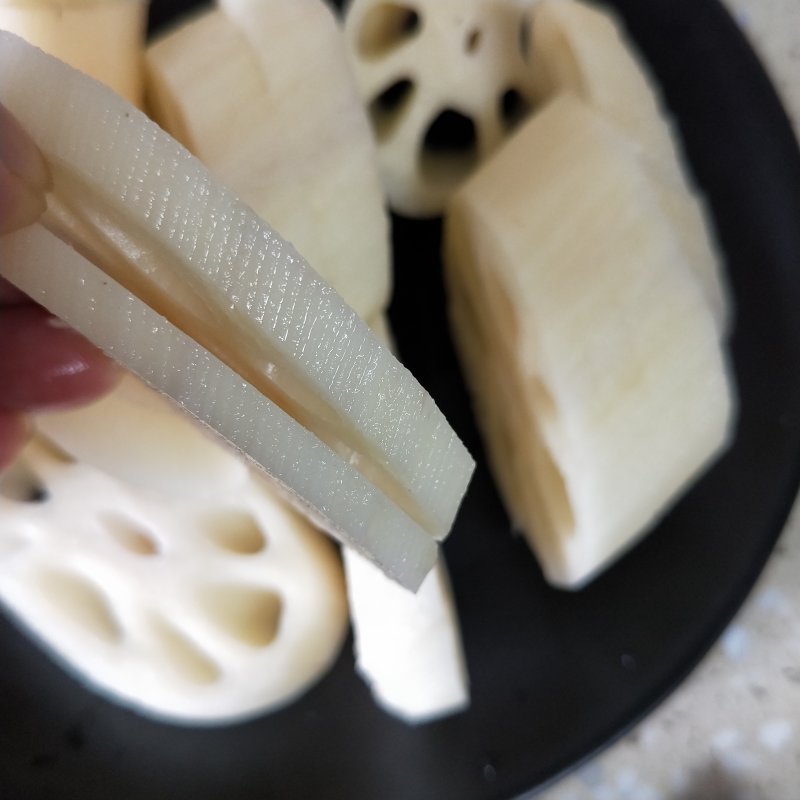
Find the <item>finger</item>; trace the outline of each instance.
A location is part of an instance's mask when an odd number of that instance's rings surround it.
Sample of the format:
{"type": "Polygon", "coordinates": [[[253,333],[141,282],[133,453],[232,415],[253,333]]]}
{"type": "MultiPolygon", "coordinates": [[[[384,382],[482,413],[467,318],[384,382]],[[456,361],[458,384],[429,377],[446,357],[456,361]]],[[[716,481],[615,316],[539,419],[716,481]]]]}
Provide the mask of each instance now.
{"type": "Polygon", "coordinates": [[[85,339],[40,307],[32,304],[0,308],[0,411],[28,411],[69,407],[100,396],[113,386],[121,373],[110,360],[85,339]]]}
{"type": "Polygon", "coordinates": [[[0,412],[0,472],[10,465],[25,442],[29,434],[29,427],[23,415],[5,412],[0,412]]]}

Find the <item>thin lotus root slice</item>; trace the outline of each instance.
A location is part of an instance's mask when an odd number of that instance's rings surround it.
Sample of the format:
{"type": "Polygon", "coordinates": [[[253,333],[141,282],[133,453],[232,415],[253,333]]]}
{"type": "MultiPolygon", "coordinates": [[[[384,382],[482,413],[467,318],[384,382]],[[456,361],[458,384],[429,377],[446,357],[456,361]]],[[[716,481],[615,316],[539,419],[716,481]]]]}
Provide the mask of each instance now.
{"type": "Polygon", "coordinates": [[[84,441],[67,443],[68,450],[82,450],[94,464],[77,460],[39,433],[12,467],[0,477],[0,602],[57,660],[96,690],[147,715],[178,723],[222,724],[273,710],[298,697],[327,671],[343,644],[348,618],[342,570],[336,547],[273,495],[262,479],[168,407],[165,400],[127,380],[100,407],[65,413],[63,422],[42,423],[55,432],[68,430],[70,416],[83,427],[84,441]],[[159,466],[159,450],[135,453],[126,465],[125,449],[115,449],[123,439],[148,438],[147,427],[155,424],[169,466],[159,466]],[[181,445],[197,465],[181,480],[160,481],[167,470],[179,468],[181,445]],[[115,418],[119,436],[103,443],[111,413],[140,404],[141,414],[115,418]],[[205,463],[212,478],[198,480],[205,463]],[[98,422],[93,438],[89,422],[98,422]]]}
{"type": "Polygon", "coordinates": [[[353,0],[346,10],[345,31],[359,88],[370,114],[377,141],[381,171],[391,207],[402,215],[426,217],[440,214],[449,195],[480,162],[494,151],[533,106],[536,88],[530,62],[531,10],[536,0],[432,0],[412,2],[387,2],[383,0],[353,0]]]}

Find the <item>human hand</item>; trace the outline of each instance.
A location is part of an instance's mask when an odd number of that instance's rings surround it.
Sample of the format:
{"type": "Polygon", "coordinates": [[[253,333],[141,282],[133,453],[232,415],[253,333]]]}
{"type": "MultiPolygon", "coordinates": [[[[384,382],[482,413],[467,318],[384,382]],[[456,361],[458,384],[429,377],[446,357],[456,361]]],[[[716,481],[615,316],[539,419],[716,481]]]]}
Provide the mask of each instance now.
{"type": "MultiPolygon", "coordinates": [[[[0,279],[0,470],[9,465],[27,437],[29,427],[25,417],[25,412],[66,407],[88,401],[104,393],[115,383],[118,372],[111,362],[91,344],[6,282],[0,279]]],[[[46,207],[45,195],[50,179],[47,165],[38,149],[6,109],[0,104],[0,236],[33,223],[46,207]]]]}

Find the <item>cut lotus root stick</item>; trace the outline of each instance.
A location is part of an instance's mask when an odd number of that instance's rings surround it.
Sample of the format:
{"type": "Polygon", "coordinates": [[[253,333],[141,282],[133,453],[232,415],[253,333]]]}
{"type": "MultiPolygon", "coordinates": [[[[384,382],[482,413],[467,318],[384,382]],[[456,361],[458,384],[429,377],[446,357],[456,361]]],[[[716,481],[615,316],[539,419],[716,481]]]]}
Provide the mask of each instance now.
{"type": "Polygon", "coordinates": [[[434,403],[343,300],[273,230],[212,177],[200,163],[138,111],[107,89],[9,34],[0,34],[0,100],[18,117],[47,157],[55,182],[43,224],[0,240],[0,268],[5,276],[127,366],[211,426],[262,467],[318,524],[372,559],[402,584],[415,588],[436,560],[438,540],[448,533],[474,464],[434,403]]]}
{"type": "Polygon", "coordinates": [[[657,181],[628,137],[576,97],[563,94],[525,122],[516,136],[454,195],[445,223],[444,254],[453,330],[493,470],[513,523],[525,533],[551,583],[570,588],[581,587],[649,530],[686,486],[726,448],[734,416],[733,389],[715,319],[670,216],[664,212],[657,181]]]}
{"type": "Polygon", "coordinates": [[[344,643],[348,619],[342,569],[335,546],[275,496],[261,477],[201,433],[155,393],[128,377],[99,405],[40,420],[41,426],[66,435],[67,451],[39,433],[0,480],[0,600],[18,622],[72,672],[100,692],[147,715],[175,723],[221,725],[274,710],[294,700],[327,672],[344,643]],[[152,457],[139,458],[105,440],[113,416],[117,444],[139,433],[150,437],[149,424],[154,422],[163,449],[187,448],[193,467],[175,474],[152,457]],[[84,436],[76,443],[70,426],[77,422],[84,436]],[[122,432],[118,411],[130,408],[122,432]]]}
{"type": "Polygon", "coordinates": [[[579,0],[539,0],[532,15],[531,40],[531,63],[536,107],[566,92],[575,94],[628,137],[654,178],[664,211],[669,217],[705,293],[721,334],[725,336],[730,325],[731,306],[705,202],[695,187],[684,163],[680,144],[669,115],[663,107],[659,91],[645,64],[629,41],[623,24],[609,9],[579,0]]]}
{"type": "MultiPolygon", "coordinates": [[[[443,554],[415,594],[405,591],[357,553],[344,548],[343,557],[351,619],[356,670],[369,686],[377,703],[389,713],[411,724],[421,724],[459,712],[467,708],[470,701],[469,682],[457,611],[443,554]]],[[[383,317],[371,321],[371,327],[391,346],[391,332],[388,320],[383,317]]]]}
{"type": "Polygon", "coordinates": [[[465,710],[470,704],[469,684],[458,619],[445,562],[441,557],[415,595],[405,591],[355,552],[346,549],[343,554],[353,628],[356,669],[368,684],[377,703],[388,712],[411,724],[421,724],[465,710]]]}
{"type": "Polygon", "coordinates": [[[576,94],[639,144],[644,154],[677,180],[682,180],[682,172],[676,163],[676,147],[669,118],[662,107],[659,92],[644,63],[628,40],[624,26],[614,12],[600,4],[575,0],[539,0],[533,14],[531,30],[531,60],[537,101],[543,102],[565,92],[576,94]]]}
{"type": "Polygon", "coordinates": [[[372,134],[349,68],[343,36],[330,9],[320,0],[219,0],[217,7],[188,19],[150,45],[146,52],[148,105],[152,118],[196,155],[217,177],[232,188],[253,210],[286,236],[300,252],[364,320],[386,307],[390,288],[389,231],[372,134]]]}

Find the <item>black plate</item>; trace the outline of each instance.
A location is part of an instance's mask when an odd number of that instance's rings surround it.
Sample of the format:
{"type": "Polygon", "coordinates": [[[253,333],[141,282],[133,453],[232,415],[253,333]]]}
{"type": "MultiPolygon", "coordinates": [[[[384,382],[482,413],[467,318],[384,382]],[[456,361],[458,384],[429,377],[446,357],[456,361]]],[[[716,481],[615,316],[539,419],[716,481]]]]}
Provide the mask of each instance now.
{"type": "MultiPolygon", "coordinates": [[[[470,712],[419,728],[407,727],[379,711],[354,673],[348,647],[332,672],[298,704],[272,716],[223,730],[188,730],[155,724],[107,704],[81,688],[6,623],[0,624],[0,793],[5,798],[171,798],[416,798],[506,798],[548,782],[615,738],[668,694],[699,660],[742,602],[772,549],[796,493],[800,468],[800,155],[775,93],[737,27],[714,0],[618,0],[617,5],[661,81],[684,132],[693,168],[709,196],[728,261],[738,312],[732,348],[742,403],[735,446],[646,541],[587,590],[571,595],[548,589],[524,545],[514,539],[482,459],[448,548],[472,683],[470,712]]],[[[437,259],[438,225],[396,220],[397,288],[392,314],[404,360],[435,396],[475,454],[481,449],[465,404],[465,394],[447,337],[437,259]]],[[[180,4],[154,1],[154,23],[164,21],[180,4]]]]}

